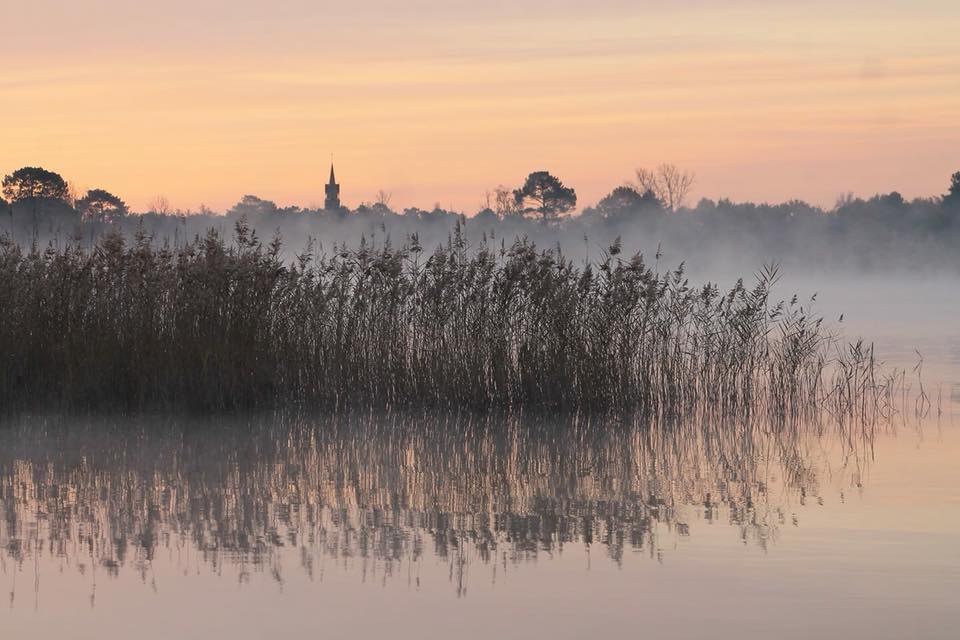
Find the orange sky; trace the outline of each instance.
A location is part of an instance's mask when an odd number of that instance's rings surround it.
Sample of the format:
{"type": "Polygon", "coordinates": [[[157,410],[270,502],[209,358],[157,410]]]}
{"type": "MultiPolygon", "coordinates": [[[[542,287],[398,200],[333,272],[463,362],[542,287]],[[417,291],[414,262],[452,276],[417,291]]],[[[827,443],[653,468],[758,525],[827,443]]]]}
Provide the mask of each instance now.
{"type": "Polygon", "coordinates": [[[631,0],[492,2],[422,0],[365,2],[170,0],[150,7],[118,0],[34,1],[5,11],[0,48],[0,173],[35,164],[58,171],[80,188],[106,187],[138,209],[161,193],[176,207],[224,209],[248,192],[284,204],[319,204],[332,152],[348,206],[371,200],[379,188],[392,192],[394,207],[443,205],[474,212],[497,183],[515,186],[532,170],[549,169],[578,191],[581,206],[591,204],[642,166],[669,161],[697,172],[695,196],[779,201],[798,197],[829,206],[840,192],[901,191],[906,197],[944,193],[951,173],[960,169],[960,4],[954,0],[813,2],[684,0],[668,3],[631,0]]]}

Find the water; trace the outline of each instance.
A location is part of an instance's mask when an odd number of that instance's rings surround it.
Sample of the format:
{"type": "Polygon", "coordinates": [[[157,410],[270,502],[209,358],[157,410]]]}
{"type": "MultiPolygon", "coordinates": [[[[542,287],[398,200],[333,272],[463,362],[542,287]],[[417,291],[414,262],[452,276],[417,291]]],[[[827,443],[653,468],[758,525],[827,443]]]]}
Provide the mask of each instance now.
{"type": "Polygon", "coordinates": [[[324,636],[424,638],[536,637],[575,638],[606,632],[669,638],[730,637],[955,638],[960,614],[960,338],[927,330],[922,336],[882,335],[878,347],[890,365],[912,368],[923,348],[925,389],[934,405],[920,418],[908,400],[897,419],[880,425],[689,421],[678,424],[584,416],[566,419],[407,415],[349,415],[334,419],[264,416],[211,420],[27,417],[6,420],[0,431],[0,588],[0,638],[258,638],[324,636]]]}

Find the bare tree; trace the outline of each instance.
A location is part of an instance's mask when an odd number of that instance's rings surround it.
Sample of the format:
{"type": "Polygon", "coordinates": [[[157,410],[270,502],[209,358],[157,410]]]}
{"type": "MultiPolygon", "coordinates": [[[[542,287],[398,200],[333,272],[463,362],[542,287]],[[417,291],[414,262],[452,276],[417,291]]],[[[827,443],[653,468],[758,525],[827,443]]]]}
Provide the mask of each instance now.
{"type": "Polygon", "coordinates": [[[651,192],[659,199],[668,210],[675,211],[681,206],[689,193],[695,181],[695,175],[691,172],[679,169],[675,164],[662,163],[654,170],[642,168],[636,170],[636,185],[641,193],[651,192]]]}
{"type": "Polygon", "coordinates": [[[517,204],[512,190],[500,184],[494,191],[494,201],[492,209],[500,219],[511,216],[522,215],[521,207],[517,204]]]}
{"type": "Polygon", "coordinates": [[[389,208],[390,201],[392,200],[392,193],[388,192],[383,189],[381,189],[377,192],[375,200],[375,204],[380,205],[389,208]]]}
{"type": "Polygon", "coordinates": [[[67,181],[67,190],[68,188],[66,199],[67,203],[76,208],[78,202],[82,196],[82,191],[75,183],[67,181]]]}
{"type": "Polygon", "coordinates": [[[164,215],[169,215],[171,212],[171,208],[168,200],[165,196],[159,195],[151,199],[151,200],[148,204],[148,212],[164,215]]]}
{"type": "Polygon", "coordinates": [[[846,192],[842,193],[836,197],[834,208],[834,211],[837,211],[841,209],[854,203],[857,199],[855,195],[851,190],[846,192]]]}

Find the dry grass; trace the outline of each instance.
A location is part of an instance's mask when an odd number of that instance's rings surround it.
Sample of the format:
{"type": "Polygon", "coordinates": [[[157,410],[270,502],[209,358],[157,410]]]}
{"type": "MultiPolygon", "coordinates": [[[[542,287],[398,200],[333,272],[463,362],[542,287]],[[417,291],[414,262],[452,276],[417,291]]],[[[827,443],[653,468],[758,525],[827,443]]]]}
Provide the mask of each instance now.
{"type": "Polygon", "coordinates": [[[403,247],[358,245],[321,256],[310,250],[288,265],[281,260],[279,240],[264,244],[241,222],[231,243],[212,232],[181,247],[156,247],[143,233],[127,244],[119,233],[106,236],[92,251],[78,245],[26,250],[0,239],[0,404],[6,407],[139,410],[147,409],[215,411],[290,405],[314,407],[395,406],[632,410],[664,416],[682,415],[707,404],[722,412],[794,414],[831,403],[838,411],[877,412],[883,394],[870,348],[843,349],[797,301],[774,303],[770,294],[777,270],[763,269],[752,288],[739,283],[723,294],[714,286],[691,287],[681,269],[659,274],[639,255],[624,258],[615,244],[597,264],[577,266],[557,251],[541,250],[523,239],[510,246],[469,248],[459,232],[433,254],[425,255],[414,235],[403,247]]]}

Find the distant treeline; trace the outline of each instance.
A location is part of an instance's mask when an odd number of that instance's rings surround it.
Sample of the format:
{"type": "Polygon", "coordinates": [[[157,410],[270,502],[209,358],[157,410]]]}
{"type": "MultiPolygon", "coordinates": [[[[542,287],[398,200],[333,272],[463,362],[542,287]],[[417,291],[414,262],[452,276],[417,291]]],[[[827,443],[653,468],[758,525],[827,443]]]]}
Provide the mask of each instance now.
{"type": "Polygon", "coordinates": [[[595,257],[619,237],[628,251],[641,251],[650,256],[663,252],[672,264],[685,260],[695,273],[725,265],[737,270],[752,269],[759,263],[777,261],[795,272],[811,269],[884,271],[891,270],[955,271],[960,268],[960,171],[952,176],[945,195],[907,201],[895,192],[864,199],[846,195],[828,210],[796,200],[778,204],[760,204],[704,199],[692,207],[683,204],[694,177],[666,164],[653,171],[638,171],[635,183],[617,187],[597,203],[577,211],[577,192],[547,172],[533,172],[518,189],[499,187],[487,195],[487,206],[469,215],[440,208],[393,210],[387,193],[381,192],[374,202],[336,210],[284,207],[249,194],[226,212],[172,210],[164,197],[155,198],[146,212],[132,213],[121,198],[101,188],[76,195],[60,175],[34,166],[20,169],[3,178],[0,231],[22,246],[81,240],[88,248],[113,228],[129,237],[140,231],[156,243],[180,246],[214,228],[227,237],[237,221],[243,218],[260,237],[281,236],[289,259],[312,241],[326,251],[341,243],[356,244],[362,236],[370,243],[406,244],[414,234],[427,249],[444,244],[458,223],[469,244],[526,237],[543,246],[560,246],[567,256],[580,260],[595,257]]]}

